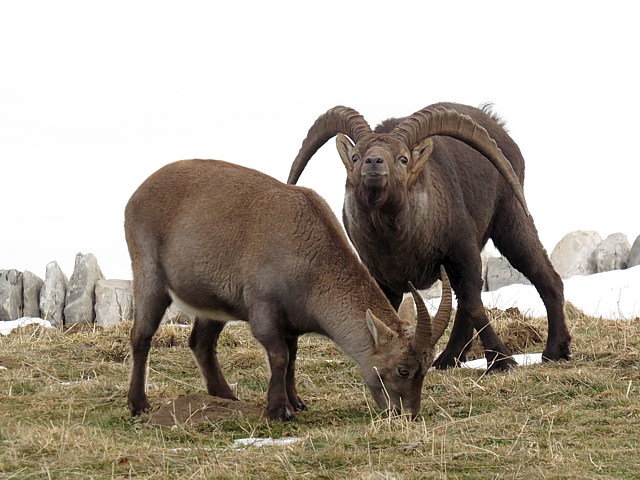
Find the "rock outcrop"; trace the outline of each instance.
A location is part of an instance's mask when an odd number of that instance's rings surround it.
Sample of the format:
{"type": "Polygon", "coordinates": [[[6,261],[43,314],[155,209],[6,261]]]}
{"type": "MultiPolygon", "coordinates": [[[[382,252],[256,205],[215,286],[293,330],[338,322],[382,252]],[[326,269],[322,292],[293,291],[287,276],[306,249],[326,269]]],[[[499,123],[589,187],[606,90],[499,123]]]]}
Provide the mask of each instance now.
{"type": "Polygon", "coordinates": [[[41,318],[50,321],[53,326],[62,326],[64,322],[64,309],[68,283],[68,279],[56,261],[52,261],[46,267],[46,273],[40,295],[40,314],[41,318]]]}
{"type": "MultiPolygon", "coordinates": [[[[53,326],[73,325],[79,323],[93,324],[105,328],[125,320],[132,320],[134,314],[132,285],[130,280],[105,280],[94,254],[77,253],[72,278],[67,278],[55,261],[48,264],[44,281],[29,271],[0,270],[0,320],[15,320],[22,317],[38,317],[50,321],[53,326]]],[[[603,241],[597,231],[576,231],[566,234],[551,253],[551,260],[557,272],[565,279],[575,275],[586,275],[640,265],[640,235],[630,247],[626,236],[620,233],[611,234],[603,241]]],[[[513,284],[532,284],[527,278],[511,266],[505,257],[492,257],[490,251],[482,251],[482,275],[485,290],[494,290],[513,284]]],[[[179,310],[172,303],[165,313],[162,323],[191,323],[194,317],[179,310]]],[[[437,281],[432,287],[423,293],[427,299],[441,296],[441,282],[437,281]]]]}
{"type": "Polygon", "coordinates": [[[505,257],[490,257],[487,261],[487,267],[486,280],[485,284],[488,291],[496,290],[506,285],[517,284],[530,285],[531,283],[524,275],[513,267],[505,257]]]}
{"type": "Polygon", "coordinates": [[[635,240],[631,247],[629,255],[628,268],[634,267],[635,266],[640,265],[640,234],[635,240]]]}
{"type": "Polygon", "coordinates": [[[85,255],[78,253],[75,260],[75,265],[73,273],[70,279],[65,302],[64,313],[65,325],[84,323],[92,324],[95,320],[94,303],[95,305],[95,289],[97,281],[105,279],[98,265],[96,257],[90,253],[85,255]]]}
{"type": "Polygon", "coordinates": [[[22,317],[23,311],[23,278],[22,273],[14,269],[8,270],[0,270],[0,320],[10,320],[22,317]]]}
{"type": "Polygon", "coordinates": [[[615,233],[610,235],[597,246],[595,253],[597,272],[603,272],[615,270],[626,269],[628,264],[630,251],[631,247],[625,234],[620,233],[615,233]]]}
{"type": "Polygon", "coordinates": [[[602,241],[601,236],[596,231],[577,231],[569,233],[563,237],[553,250],[550,257],[553,265],[562,278],[568,278],[574,275],[587,275],[597,273],[597,267],[595,255],[595,250],[602,241]]]}
{"type": "Polygon", "coordinates": [[[102,279],[97,281],[95,289],[95,322],[97,326],[104,327],[108,327],[116,324],[124,320],[133,320],[133,298],[131,281],[127,280],[106,280],[102,279]]]}
{"type": "Polygon", "coordinates": [[[44,284],[43,280],[33,273],[29,271],[24,271],[22,275],[23,277],[23,316],[28,317],[40,317],[40,298],[41,290],[44,284]]]}

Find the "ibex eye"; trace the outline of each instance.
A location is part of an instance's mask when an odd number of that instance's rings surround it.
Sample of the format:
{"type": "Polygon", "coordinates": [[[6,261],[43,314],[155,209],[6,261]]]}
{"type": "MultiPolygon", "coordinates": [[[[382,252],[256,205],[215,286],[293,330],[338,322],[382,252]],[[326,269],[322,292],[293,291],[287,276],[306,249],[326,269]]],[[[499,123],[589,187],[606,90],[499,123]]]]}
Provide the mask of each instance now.
{"type": "Polygon", "coordinates": [[[401,156],[400,158],[399,156],[399,160],[403,165],[407,165],[408,163],[408,158],[404,156],[401,156]]]}
{"type": "Polygon", "coordinates": [[[354,155],[352,158],[352,161],[354,164],[358,162],[359,161],[359,157],[358,155],[354,155]]]}
{"type": "Polygon", "coordinates": [[[410,372],[409,371],[406,367],[397,367],[397,372],[399,377],[400,376],[402,378],[406,378],[408,377],[410,372]]]}

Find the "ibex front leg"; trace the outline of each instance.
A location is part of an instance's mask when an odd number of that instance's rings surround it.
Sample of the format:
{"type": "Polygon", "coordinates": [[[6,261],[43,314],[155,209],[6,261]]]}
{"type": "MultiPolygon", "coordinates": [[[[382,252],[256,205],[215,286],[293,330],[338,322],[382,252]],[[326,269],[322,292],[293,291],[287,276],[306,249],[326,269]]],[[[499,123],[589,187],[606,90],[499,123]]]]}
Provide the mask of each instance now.
{"type": "Polygon", "coordinates": [[[281,421],[286,420],[292,420],[295,416],[293,407],[289,400],[286,381],[289,364],[289,348],[284,334],[279,327],[277,315],[273,312],[269,305],[265,304],[250,314],[250,323],[253,335],[261,344],[267,353],[271,374],[267,395],[267,405],[266,414],[269,419],[281,421]]]}
{"type": "Polygon", "coordinates": [[[295,411],[302,411],[307,409],[306,405],[302,399],[298,395],[295,380],[295,367],[298,344],[298,336],[286,338],[289,354],[289,360],[286,375],[286,388],[288,399],[295,411]]]}

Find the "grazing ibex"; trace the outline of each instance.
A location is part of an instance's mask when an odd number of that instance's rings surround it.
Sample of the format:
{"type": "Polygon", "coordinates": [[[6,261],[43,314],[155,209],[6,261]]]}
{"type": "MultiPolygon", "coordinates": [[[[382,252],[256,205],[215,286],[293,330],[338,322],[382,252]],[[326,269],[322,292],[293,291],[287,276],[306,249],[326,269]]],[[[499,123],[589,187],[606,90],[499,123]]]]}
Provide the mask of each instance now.
{"type": "Polygon", "coordinates": [[[337,148],[347,171],[343,218],[345,229],[361,258],[394,306],[398,305],[409,280],[418,288],[428,288],[437,277],[439,264],[445,266],[458,299],[458,308],[448,346],[435,362],[436,368],[449,368],[464,359],[475,327],[483,343],[490,370],[502,370],[516,364],[510,353],[489,324],[482,302],[481,250],[490,237],[511,264],[529,278],[540,294],[548,313],[548,340],[543,355],[546,360],[561,360],[570,358],[570,336],[563,312],[564,305],[563,282],[553,267],[540,241],[533,221],[526,208],[522,186],[524,179],[524,161],[518,146],[509,136],[500,119],[486,106],[480,109],[452,103],[441,103],[424,108],[405,118],[386,120],[373,131],[359,112],[347,107],[335,107],[319,117],[309,131],[291,168],[288,183],[295,184],[311,157],[329,139],[337,134],[337,148]]]}
{"type": "Polygon", "coordinates": [[[414,290],[417,314],[399,316],[350,246],[337,219],[322,198],[310,189],[286,185],[257,171],[221,161],[209,160],[190,160],[171,163],[150,176],[131,197],[125,209],[125,232],[132,263],[135,314],[131,332],[132,364],[128,404],[134,416],[150,409],[145,390],[146,365],[153,336],[170,301],[196,316],[189,342],[210,395],[231,399],[236,399],[223,375],[217,357],[216,343],[227,321],[234,319],[247,320],[254,336],[266,350],[271,371],[266,412],[269,419],[286,420],[307,407],[296,391],[294,375],[298,336],[311,331],[326,335],[359,365],[363,377],[379,408],[410,412],[415,417],[419,412],[423,379],[434,358],[434,346],[447,327],[451,312],[451,294],[444,300],[432,323],[422,299],[414,290]]]}

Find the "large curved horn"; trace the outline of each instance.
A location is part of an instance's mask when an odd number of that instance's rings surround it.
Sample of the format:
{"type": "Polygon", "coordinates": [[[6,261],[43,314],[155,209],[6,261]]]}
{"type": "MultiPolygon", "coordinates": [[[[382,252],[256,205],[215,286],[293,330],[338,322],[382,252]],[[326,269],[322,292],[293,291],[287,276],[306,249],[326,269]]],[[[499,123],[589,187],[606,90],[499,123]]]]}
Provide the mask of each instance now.
{"type": "Polygon", "coordinates": [[[502,175],[510,186],[528,216],[530,216],[526,202],[523,189],[513,168],[500,149],[495,141],[489,134],[486,129],[477,123],[470,117],[455,110],[442,107],[426,107],[416,112],[407,118],[395,128],[394,133],[400,137],[405,143],[410,148],[424,138],[437,135],[448,136],[458,139],[469,145],[487,157],[502,175]]]}
{"type": "Polygon", "coordinates": [[[444,333],[450,322],[452,309],[452,298],[451,285],[449,279],[443,266],[441,264],[440,268],[440,272],[442,283],[442,293],[440,305],[432,323],[432,335],[431,342],[432,346],[435,346],[444,333]]]}
{"type": "Polygon", "coordinates": [[[422,297],[411,282],[409,282],[409,288],[415,302],[417,315],[416,322],[416,327],[414,335],[411,341],[411,345],[414,351],[420,354],[424,352],[433,345],[432,342],[432,329],[431,318],[422,297]]]}
{"type": "Polygon", "coordinates": [[[372,133],[371,128],[362,115],[352,108],[341,106],[336,106],[322,115],[317,119],[309,130],[307,136],[303,142],[299,152],[292,165],[287,183],[290,184],[296,184],[300,176],[310,159],[317,151],[321,147],[331,138],[339,133],[347,134],[355,144],[364,136],[372,133]]]}

